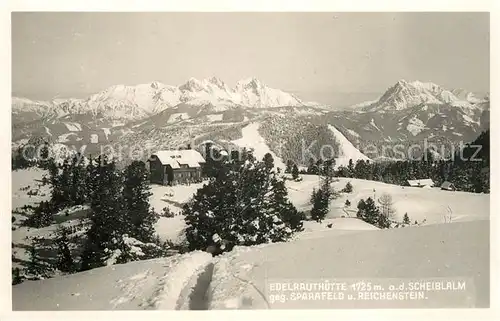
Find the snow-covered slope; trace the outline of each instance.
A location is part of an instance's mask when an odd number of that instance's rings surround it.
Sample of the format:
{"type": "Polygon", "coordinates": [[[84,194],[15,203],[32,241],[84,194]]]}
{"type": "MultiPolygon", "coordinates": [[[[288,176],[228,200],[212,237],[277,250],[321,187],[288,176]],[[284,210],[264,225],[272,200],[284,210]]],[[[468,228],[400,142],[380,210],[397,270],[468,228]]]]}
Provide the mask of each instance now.
{"type": "Polygon", "coordinates": [[[328,127],[334,134],[336,139],[339,144],[339,155],[335,158],[336,162],[335,168],[337,168],[340,166],[348,166],[350,158],[355,163],[359,160],[369,160],[369,158],[360,152],[345,136],[332,125],[328,125],[328,127]]]}
{"type": "MultiPolygon", "coordinates": [[[[377,201],[382,194],[386,193],[392,196],[395,213],[395,220],[402,221],[405,213],[409,215],[412,223],[416,220],[423,225],[444,223],[451,212],[452,222],[459,222],[483,220],[488,220],[490,215],[489,204],[491,195],[474,193],[442,191],[438,188],[426,189],[406,187],[379,182],[352,178],[338,178],[337,182],[333,183],[333,187],[336,191],[343,189],[349,181],[353,187],[353,192],[348,194],[342,193],[339,198],[332,200],[327,218],[339,218],[343,216],[355,216],[358,202],[369,197],[373,198],[377,201]],[[346,199],[352,204],[346,214],[345,203],[346,199]]],[[[306,211],[311,210],[310,198],[313,188],[317,188],[320,183],[319,177],[315,175],[300,175],[304,179],[300,182],[286,181],[290,200],[299,210],[306,211]]]]}
{"type": "MultiPolygon", "coordinates": [[[[365,230],[351,231],[336,229],[321,232],[321,237],[304,238],[289,242],[247,247],[237,247],[231,252],[215,258],[203,252],[195,252],[162,259],[135,262],[100,268],[68,276],[39,281],[30,281],[14,286],[12,292],[13,310],[106,310],[195,309],[350,308],[423,308],[489,307],[490,274],[489,267],[489,221],[432,225],[425,227],[415,227],[386,230],[365,230]],[[271,284],[293,282],[322,283],[326,281],[352,284],[362,281],[385,286],[404,282],[429,280],[444,281],[458,280],[465,283],[465,289],[458,291],[425,291],[419,300],[290,300],[291,292],[272,290],[271,284]],[[283,293],[288,300],[280,300],[283,293]]],[[[349,287],[345,292],[358,296],[360,291],[355,291],[349,287]]],[[[355,219],[344,219],[350,222],[355,219]]]]}
{"type": "MultiPolygon", "coordinates": [[[[443,224],[432,226],[343,233],[333,230],[319,238],[303,239],[287,243],[267,245],[250,248],[239,248],[217,260],[209,289],[209,309],[259,309],[370,308],[416,308],[489,307],[489,221],[443,224]],[[348,300],[346,294],[344,299],[329,300],[293,299],[290,291],[272,290],[271,283],[289,284],[298,283],[344,282],[351,284],[362,281],[373,283],[370,291],[375,292],[373,284],[381,284],[388,290],[388,285],[421,280],[460,280],[466,283],[466,288],[461,293],[448,291],[424,291],[424,298],[412,300],[359,300],[359,292],[353,290],[341,291],[353,294],[358,300],[348,300]]],[[[306,292],[320,294],[321,290],[309,291],[294,291],[295,294],[306,292]]]]}
{"type": "Polygon", "coordinates": [[[265,154],[269,153],[273,156],[274,162],[275,167],[279,168],[283,171],[286,167],[282,160],[272,151],[266,143],[264,138],[260,135],[259,130],[260,123],[256,122],[248,125],[242,129],[242,138],[231,141],[236,145],[240,146],[240,147],[254,150],[254,155],[257,159],[262,160],[265,154]]]}
{"type": "Polygon", "coordinates": [[[13,310],[39,310],[43,311],[54,310],[136,310],[141,309],[148,310],[153,309],[174,310],[182,303],[181,296],[185,287],[193,276],[202,271],[212,258],[207,252],[192,252],[185,255],[178,255],[171,257],[146,261],[133,262],[126,264],[109,266],[75,274],[70,276],[54,278],[41,281],[28,281],[13,287],[13,310]]]}

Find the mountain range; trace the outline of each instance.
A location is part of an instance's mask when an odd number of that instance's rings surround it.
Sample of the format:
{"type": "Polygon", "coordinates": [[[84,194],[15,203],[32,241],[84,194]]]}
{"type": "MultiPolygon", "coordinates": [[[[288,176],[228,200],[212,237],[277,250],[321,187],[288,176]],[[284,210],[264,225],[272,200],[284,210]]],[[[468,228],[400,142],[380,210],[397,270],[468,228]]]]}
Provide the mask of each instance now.
{"type": "Polygon", "coordinates": [[[191,78],[185,83],[179,86],[166,85],[156,81],[151,83],[132,86],[120,85],[112,86],[85,99],[60,99],[49,102],[39,101],[33,101],[23,98],[14,97],[12,103],[12,110],[14,115],[30,112],[33,116],[46,118],[57,117],[74,114],[87,114],[97,118],[129,121],[148,117],[180,104],[203,107],[215,111],[223,111],[238,107],[253,108],[291,106],[303,106],[307,105],[294,95],[277,89],[271,88],[255,78],[250,78],[238,81],[235,87],[231,88],[219,78],[212,77],[201,80],[191,78]]]}
{"type": "MultiPolygon", "coordinates": [[[[299,157],[301,140],[308,142],[319,141],[336,147],[335,152],[342,152],[343,147],[353,155],[364,155],[352,152],[354,147],[362,151],[371,143],[386,144],[420,142],[424,139],[446,141],[453,145],[460,141],[469,142],[474,140],[481,132],[489,127],[489,96],[481,98],[463,89],[446,89],[433,83],[401,80],[391,86],[376,100],[358,104],[347,110],[335,110],[316,103],[305,102],[294,95],[268,86],[254,78],[239,81],[232,89],[220,79],[214,77],[202,80],[192,79],[177,87],[155,82],[133,86],[116,85],[83,99],[65,99],[46,102],[12,97],[12,141],[14,147],[39,138],[55,143],[85,148],[87,153],[97,153],[103,144],[115,146],[147,146],[153,150],[161,148],[175,148],[192,141],[201,142],[208,139],[224,145],[249,140],[244,137],[244,129],[251,124],[255,124],[263,144],[283,160],[292,159],[305,166],[307,161],[299,157]],[[345,147],[346,141],[353,145],[345,147]]],[[[316,146],[313,153],[319,153],[316,146]]]]}

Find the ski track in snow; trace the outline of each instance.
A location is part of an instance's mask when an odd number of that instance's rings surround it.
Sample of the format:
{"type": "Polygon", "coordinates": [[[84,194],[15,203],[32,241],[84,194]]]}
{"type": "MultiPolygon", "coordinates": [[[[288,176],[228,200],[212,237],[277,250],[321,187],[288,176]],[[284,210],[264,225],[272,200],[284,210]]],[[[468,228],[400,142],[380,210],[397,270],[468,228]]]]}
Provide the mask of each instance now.
{"type": "Polygon", "coordinates": [[[191,278],[207,266],[212,259],[212,257],[209,253],[197,251],[184,255],[181,261],[172,268],[167,270],[167,272],[160,282],[159,286],[160,290],[159,295],[153,299],[152,304],[154,308],[162,310],[172,310],[176,309],[179,300],[183,289],[187,285],[191,278]]]}

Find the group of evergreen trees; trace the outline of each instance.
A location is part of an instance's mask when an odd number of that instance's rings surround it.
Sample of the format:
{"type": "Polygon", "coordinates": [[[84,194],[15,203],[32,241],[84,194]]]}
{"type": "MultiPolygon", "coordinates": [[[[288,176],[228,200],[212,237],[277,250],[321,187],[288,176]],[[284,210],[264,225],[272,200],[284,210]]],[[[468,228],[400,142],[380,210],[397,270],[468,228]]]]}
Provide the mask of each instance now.
{"type": "MultiPolygon", "coordinates": [[[[87,218],[90,222],[79,260],[75,260],[75,254],[70,250],[71,237],[69,231],[64,228],[59,228],[54,243],[58,258],[55,268],[61,271],[70,273],[79,270],[86,270],[101,266],[113,255],[114,263],[122,263],[132,260],[152,258],[166,255],[168,249],[165,243],[161,243],[155,233],[154,225],[160,217],[150,209],[149,198],[151,194],[149,186],[148,171],[144,162],[138,161],[133,162],[123,170],[119,170],[114,162],[109,160],[104,156],[84,162],[80,161],[80,154],[58,165],[53,161],[48,164],[50,177],[48,181],[52,186],[52,193],[50,201],[42,202],[34,210],[34,214],[30,216],[28,224],[35,227],[47,226],[53,223],[53,216],[55,211],[71,206],[86,204],[91,206],[87,218]]],[[[32,247],[35,252],[36,243],[32,247]]]]}
{"type": "Polygon", "coordinates": [[[36,166],[46,169],[49,163],[50,155],[50,150],[48,142],[42,140],[38,138],[39,139],[33,139],[27,144],[18,146],[16,150],[12,152],[11,163],[11,169],[14,170],[24,169],[36,166]]]}
{"type": "Polygon", "coordinates": [[[288,199],[284,179],[274,168],[274,160],[269,152],[261,162],[255,158],[251,152],[243,150],[239,152],[233,151],[233,155],[221,164],[221,168],[211,181],[198,190],[191,201],[184,206],[183,212],[187,226],[186,235],[190,250],[205,250],[209,248],[216,248],[215,253],[231,250],[235,245],[252,245],[264,243],[285,241],[291,237],[293,233],[302,229],[302,222],[303,214],[298,211],[288,199]]]}
{"type": "Polygon", "coordinates": [[[88,201],[90,194],[92,181],[91,177],[91,173],[88,172],[89,168],[82,161],[83,157],[81,154],[77,154],[72,157],[65,159],[62,164],[56,163],[53,158],[48,159],[43,161],[43,165],[48,171],[49,177],[44,179],[45,183],[51,184],[51,197],[49,201],[43,201],[34,209],[33,213],[25,222],[26,225],[38,228],[51,225],[53,221],[53,217],[54,213],[66,207],[81,205],[88,201]]]}
{"type": "Polygon", "coordinates": [[[361,199],[357,206],[358,210],[357,215],[358,218],[368,223],[381,228],[389,228],[391,223],[389,217],[380,211],[379,207],[376,206],[374,199],[370,197],[365,200],[361,199]]]}
{"type": "Polygon", "coordinates": [[[87,187],[91,211],[88,217],[91,223],[86,235],[86,239],[81,259],[81,270],[87,270],[104,265],[111,256],[115,256],[115,262],[120,263],[141,258],[150,258],[161,255],[165,249],[155,235],[154,225],[158,219],[158,214],[153,212],[150,208],[149,202],[150,192],[147,167],[143,161],[134,161],[122,171],[117,168],[115,163],[102,156],[95,161],[91,159],[87,167],[88,179],[84,180],[92,185],[87,187]],[[143,253],[137,256],[131,255],[130,251],[133,246],[140,246],[143,253]]]}
{"type": "Polygon", "coordinates": [[[392,184],[405,185],[408,180],[427,178],[431,178],[435,183],[439,185],[446,181],[452,182],[458,190],[470,192],[483,193],[489,193],[490,189],[490,171],[489,130],[480,135],[478,139],[456,154],[453,159],[445,160],[437,160],[429,153],[420,160],[406,160],[396,161],[374,162],[359,160],[355,163],[350,159],[348,166],[340,166],[337,172],[338,176],[380,181],[392,184]],[[475,146],[481,146],[480,150],[475,146]]]}

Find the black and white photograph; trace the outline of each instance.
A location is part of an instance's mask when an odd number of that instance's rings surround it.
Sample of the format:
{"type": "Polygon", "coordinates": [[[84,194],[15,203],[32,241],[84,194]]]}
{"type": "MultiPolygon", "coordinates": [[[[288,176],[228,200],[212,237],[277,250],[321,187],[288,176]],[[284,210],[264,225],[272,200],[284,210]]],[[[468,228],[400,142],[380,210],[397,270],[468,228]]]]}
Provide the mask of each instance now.
{"type": "Polygon", "coordinates": [[[106,11],[11,11],[11,22],[11,164],[10,179],[11,221],[11,301],[13,311],[203,310],[406,309],[491,309],[490,201],[490,12],[330,12],[118,12],[106,11]]]}

